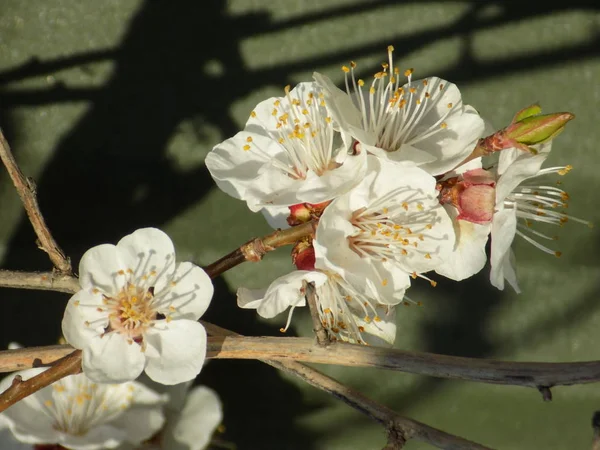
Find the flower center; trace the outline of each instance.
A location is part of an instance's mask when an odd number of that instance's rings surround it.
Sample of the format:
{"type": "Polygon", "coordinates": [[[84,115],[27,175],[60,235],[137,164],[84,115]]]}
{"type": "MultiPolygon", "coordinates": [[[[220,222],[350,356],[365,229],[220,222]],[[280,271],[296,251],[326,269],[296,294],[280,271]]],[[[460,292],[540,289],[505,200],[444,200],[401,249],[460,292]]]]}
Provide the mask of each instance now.
{"type": "Polygon", "coordinates": [[[90,429],[112,421],[131,405],[132,399],[131,393],[133,386],[128,383],[121,385],[102,385],[93,383],[82,374],[65,378],[52,385],[52,400],[48,399],[43,404],[44,410],[52,419],[54,423],[54,428],[64,433],[76,436],[85,436],[90,429]]]}
{"type": "MultiPolygon", "coordinates": [[[[334,140],[335,134],[332,127],[332,119],[327,114],[323,92],[299,92],[294,96],[290,91],[290,86],[285,86],[285,102],[277,98],[274,102],[271,114],[275,122],[275,130],[267,132],[278,142],[286,155],[285,161],[275,158],[263,151],[248,137],[243,149],[247,151],[254,145],[255,150],[261,153],[275,166],[294,179],[305,179],[309,170],[320,176],[326,172],[340,166],[335,160],[338,151],[333,148],[337,144],[334,140]]],[[[253,111],[250,116],[257,119],[257,114],[253,111]]],[[[264,127],[267,131],[272,127],[264,127]]]]}
{"type": "Polygon", "coordinates": [[[397,261],[406,257],[419,257],[431,260],[431,254],[419,246],[425,241],[428,233],[433,227],[436,222],[436,214],[430,210],[426,210],[424,204],[428,199],[415,190],[412,196],[404,201],[397,202],[396,199],[401,196],[406,197],[405,189],[398,189],[377,200],[370,207],[360,209],[354,212],[350,221],[356,229],[356,233],[348,238],[350,248],[362,258],[372,258],[385,262],[389,260],[397,261]]]}
{"type": "Polygon", "coordinates": [[[153,321],[157,318],[157,311],[153,302],[154,296],[154,287],[149,288],[137,286],[129,282],[127,284],[116,297],[105,297],[104,302],[108,307],[109,311],[109,323],[110,329],[118,332],[137,342],[140,341],[143,333],[148,327],[152,326],[153,321]]]}
{"type": "Polygon", "coordinates": [[[388,46],[388,62],[382,64],[382,70],[374,74],[368,97],[363,94],[364,80],[355,78],[354,70],[357,66],[355,62],[350,62],[350,68],[343,66],[341,71],[345,72],[346,91],[361,112],[363,128],[371,133],[375,138],[375,146],[390,152],[399,150],[402,145],[413,145],[447,128],[446,119],[456,106],[449,102],[443,114],[435,120],[427,123],[427,127],[423,130],[423,118],[435,108],[438,100],[445,92],[445,83],[439,79],[435,79],[432,83],[426,79],[421,81],[421,85],[412,82],[413,69],[408,69],[403,73],[409,83],[400,87],[400,70],[393,65],[393,46],[388,46]]]}

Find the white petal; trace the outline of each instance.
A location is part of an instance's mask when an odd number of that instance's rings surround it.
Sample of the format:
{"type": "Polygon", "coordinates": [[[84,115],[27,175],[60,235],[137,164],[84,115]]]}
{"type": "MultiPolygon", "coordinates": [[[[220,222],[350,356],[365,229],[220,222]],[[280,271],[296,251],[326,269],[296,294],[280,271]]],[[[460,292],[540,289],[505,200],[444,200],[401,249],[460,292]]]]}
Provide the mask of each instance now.
{"type": "Polygon", "coordinates": [[[32,445],[28,444],[22,443],[15,438],[9,428],[2,426],[0,429],[0,447],[3,450],[32,450],[32,445]]]}
{"type": "Polygon", "coordinates": [[[147,353],[148,358],[146,368],[146,374],[153,380],[160,383],[170,385],[184,382],[193,379],[200,371],[205,360],[207,345],[207,337],[205,329],[200,323],[190,320],[181,319],[168,322],[160,321],[143,336],[148,346],[147,353]]]}
{"type": "Polygon", "coordinates": [[[305,293],[303,289],[304,282],[314,282],[316,287],[320,286],[327,281],[327,275],[314,271],[305,271],[297,270],[276,279],[271,284],[265,292],[263,299],[259,298],[260,292],[243,289],[238,290],[238,305],[245,308],[252,308],[256,307],[259,315],[265,318],[272,318],[284,311],[289,307],[305,306],[305,293]]]}
{"type": "Polygon", "coordinates": [[[133,271],[134,280],[136,285],[142,285],[155,286],[155,291],[160,291],[167,283],[175,269],[175,252],[173,244],[171,240],[167,234],[160,230],[155,228],[144,228],[137,230],[131,234],[124,237],[117,243],[117,249],[120,259],[124,264],[127,270],[133,271]]]}
{"type": "Polygon", "coordinates": [[[115,332],[111,332],[103,337],[92,339],[87,347],[83,349],[82,362],[83,371],[88,378],[99,383],[120,383],[136,379],[143,371],[146,359],[139,345],[135,343],[130,343],[122,336],[115,332]]]}
{"type": "Polygon", "coordinates": [[[109,244],[103,244],[91,248],[85,252],[81,259],[79,266],[79,282],[83,289],[99,289],[104,293],[108,295],[115,295],[119,293],[126,281],[125,277],[118,273],[126,268],[120,257],[115,245],[109,244]]]}
{"type": "Polygon", "coordinates": [[[159,312],[177,319],[182,318],[193,320],[199,319],[207,309],[213,296],[214,288],[211,280],[203,269],[189,262],[182,262],[177,265],[176,271],[168,285],[163,292],[155,292],[156,298],[164,296],[164,300],[161,300],[161,307],[164,303],[163,309],[159,308],[159,312]],[[174,312],[172,308],[176,308],[174,312]]]}
{"type": "Polygon", "coordinates": [[[95,338],[102,334],[108,325],[108,313],[105,306],[102,302],[103,298],[101,293],[95,294],[89,291],[81,290],[71,297],[66,307],[62,322],[62,332],[67,342],[75,348],[82,349],[88,345],[91,339],[95,338]]]}
{"type": "Polygon", "coordinates": [[[511,165],[506,168],[505,172],[500,175],[496,188],[496,204],[502,203],[511,192],[522,182],[528,178],[537,175],[543,163],[547,157],[547,154],[539,154],[534,156],[526,153],[524,151],[518,150],[521,154],[511,165]]]}
{"type": "Polygon", "coordinates": [[[481,225],[463,220],[457,220],[458,213],[457,208],[451,205],[445,205],[444,207],[453,221],[455,231],[457,238],[455,246],[452,252],[447,255],[443,263],[435,269],[437,273],[453,280],[458,281],[465,279],[479,272],[485,265],[487,258],[485,249],[489,234],[491,229],[491,225],[481,225]]]}
{"type": "Polygon", "coordinates": [[[267,291],[267,289],[250,289],[242,287],[237,289],[237,303],[238,307],[245,309],[257,309],[263,301],[264,298],[267,291]]]}
{"type": "Polygon", "coordinates": [[[349,131],[352,131],[353,137],[362,143],[369,145],[374,143],[374,137],[368,135],[362,126],[362,118],[359,109],[357,108],[348,94],[335,86],[335,85],[328,77],[317,72],[313,72],[313,77],[323,90],[326,100],[327,108],[331,115],[333,120],[342,128],[349,131]]]}
{"type": "Polygon", "coordinates": [[[118,447],[121,443],[125,441],[127,437],[124,432],[111,425],[100,425],[89,430],[86,434],[81,436],[62,433],[60,435],[61,439],[58,443],[67,448],[75,450],[95,450],[110,449],[118,447]]]}
{"type": "Polygon", "coordinates": [[[363,338],[368,345],[383,346],[389,346],[393,345],[395,341],[397,328],[396,323],[396,311],[394,306],[385,306],[381,305],[376,307],[377,315],[381,320],[379,321],[372,320],[367,323],[363,321],[361,317],[356,318],[357,323],[364,327],[365,331],[362,335],[363,338]]]}
{"type": "Polygon", "coordinates": [[[260,211],[263,215],[270,226],[274,229],[286,229],[290,227],[286,219],[290,216],[290,211],[288,206],[264,206],[260,211]]]}
{"type": "MultiPolygon", "coordinates": [[[[9,426],[13,434],[19,441],[31,444],[39,443],[56,442],[59,434],[54,428],[54,423],[51,417],[44,412],[44,402],[52,399],[52,387],[47,387],[25,398],[12,406],[2,413],[3,420],[5,425],[9,426]]],[[[47,370],[47,368],[37,368],[18,372],[9,375],[0,381],[0,392],[4,392],[11,384],[16,375],[20,375],[23,380],[27,380],[47,370]]]]}
{"type": "Polygon", "coordinates": [[[491,238],[491,248],[490,261],[491,265],[490,280],[492,285],[501,290],[504,289],[505,270],[507,262],[510,257],[510,248],[516,232],[516,213],[514,209],[503,209],[495,213],[492,223],[491,238]]]}
{"type": "Polygon", "coordinates": [[[150,438],[164,426],[165,421],[165,417],[160,406],[150,407],[146,405],[142,406],[132,405],[118,419],[113,425],[119,428],[123,433],[127,441],[136,444],[138,444],[150,438]]]}
{"type": "Polygon", "coordinates": [[[207,387],[200,386],[191,390],[179,418],[174,426],[168,430],[165,436],[165,447],[174,450],[202,450],[208,445],[214,432],[223,419],[223,415],[221,403],[216,393],[207,387]]]}
{"type": "MultiPolygon", "coordinates": [[[[248,188],[270,164],[268,156],[275,157],[283,153],[283,149],[273,139],[261,135],[256,132],[247,130],[238,133],[233,137],[214,147],[205,159],[205,163],[218,187],[230,196],[243,200],[249,200],[246,192],[248,188]],[[249,150],[244,150],[245,146],[249,145],[249,150]]],[[[255,204],[254,200],[250,199],[250,203],[255,204]]]]}
{"type": "Polygon", "coordinates": [[[309,172],[306,179],[299,188],[297,195],[300,202],[315,203],[319,203],[330,200],[347,192],[359,183],[363,178],[367,169],[366,151],[362,151],[356,155],[346,157],[340,167],[326,172],[322,175],[318,177],[313,171],[309,172]]]}

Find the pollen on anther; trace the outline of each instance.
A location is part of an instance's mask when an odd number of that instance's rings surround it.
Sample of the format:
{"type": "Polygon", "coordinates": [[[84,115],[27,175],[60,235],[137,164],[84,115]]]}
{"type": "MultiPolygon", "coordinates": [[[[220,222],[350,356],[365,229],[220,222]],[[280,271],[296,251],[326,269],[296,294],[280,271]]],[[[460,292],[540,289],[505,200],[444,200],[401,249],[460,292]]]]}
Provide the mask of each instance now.
{"type": "Polygon", "coordinates": [[[80,301],[79,300],[75,300],[77,301],[74,301],[74,306],[76,306],[76,307],[80,305],[80,301]]]}
{"type": "Polygon", "coordinates": [[[447,124],[446,122],[442,122],[440,125],[440,128],[444,128],[443,129],[447,128],[447,124]]]}
{"type": "Polygon", "coordinates": [[[247,151],[251,149],[251,146],[247,144],[246,143],[243,147],[243,150],[246,151],[247,151]]]}
{"type": "Polygon", "coordinates": [[[381,282],[381,283],[383,286],[387,286],[388,282],[388,280],[387,279],[383,279],[381,282]]]}
{"type": "Polygon", "coordinates": [[[452,108],[453,107],[453,103],[448,103],[447,106],[448,108],[452,108]]]}
{"type": "Polygon", "coordinates": [[[431,253],[426,253],[424,257],[427,259],[432,259],[431,255],[429,254],[431,253]]]}
{"type": "Polygon", "coordinates": [[[412,75],[414,71],[414,69],[410,68],[406,70],[405,69],[404,76],[408,77],[412,75]]]}
{"type": "Polygon", "coordinates": [[[119,270],[117,273],[120,275],[125,275],[125,271],[123,270],[119,270]]]}
{"type": "Polygon", "coordinates": [[[359,84],[357,85],[361,87],[364,86],[365,82],[363,81],[365,80],[359,79],[357,83],[359,84]]]}
{"type": "Polygon", "coordinates": [[[556,257],[560,257],[562,256],[562,252],[558,251],[554,252],[554,254],[556,257]]]}
{"type": "Polygon", "coordinates": [[[90,325],[90,322],[88,321],[84,321],[84,325],[87,327],[91,326],[90,325]]]}
{"type": "Polygon", "coordinates": [[[437,282],[433,280],[430,280],[430,284],[432,287],[436,287],[437,286],[437,282]]]}
{"type": "Polygon", "coordinates": [[[343,72],[348,73],[350,72],[350,69],[346,66],[342,66],[341,69],[343,72]]]}

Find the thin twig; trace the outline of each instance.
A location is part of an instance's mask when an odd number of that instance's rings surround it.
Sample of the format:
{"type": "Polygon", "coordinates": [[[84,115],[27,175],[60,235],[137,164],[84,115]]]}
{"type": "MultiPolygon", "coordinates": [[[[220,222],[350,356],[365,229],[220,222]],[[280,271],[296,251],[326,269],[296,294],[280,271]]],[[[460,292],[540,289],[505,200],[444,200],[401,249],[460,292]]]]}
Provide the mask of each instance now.
{"type": "Polygon", "coordinates": [[[330,342],[328,334],[320,320],[318,312],[317,295],[314,283],[304,281],[304,288],[306,295],[306,299],[310,312],[313,324],[313,330],[315,333],[317,340],[317,344],[322,347],[327,346],[330,342]]]}
{"type": "Polygon", "coordinates": [[[69,275],[72,271],[70,262],[53,238],[42,216],[36,197],[35,186],[32,180],[25,177],[18,166],[7,141],[0,129],[0,157],[6,168],[20,197],[30,221],[38,238],[39,244],[39,248],[47,253],[51,261],[58,270],[69,275]]]}
{"type": "Polygon", "coordinates": [[[25,289],[42,290],[56,291],[68,293],[75,293],[81,289],[77,278],[71,275],[58,272],[24,272],[18,271],[0,270],[0,287],[5,287],[25,289]]]}
{"type": "Polygon", "coordinates": [[[11,386],[0,395],[0,412],[5,411],[8,407],[39,390],[69,375],[78,374],[81,370],[81,350],[76,350],[66,356],[59,362],[45,371],[23,382],[20,376],[15,377],[11,386]]]}
{"type": "MultiPolygon", "coordinates": [[[[282,361],[299,361],[311,363],[385,369],[435,377],[497,384],[529,387],[569,385],[600,382],[600,361],[560,363],[515,362],[451,356],[428,353],[414,352],[397,349],[351,344],[335,341],[324,347],[318,346],[313,338],[277,337],[223,336],[214,334],[208,339],[207,358],[214,359],[266,359],[282,361]]],[[[0,373],[51,364],[73,349],[68,346],[52,346],[0,351],[0,373]]],[[[217,326],[206,322],[202,322],[209,331],[217,326]]]]}
{"type": "Polygon", "coordinates": [[[311,235],[315,229],[316,223],[312,221],[283,230],[278,230],[262,238],[256,238],[249,241],[227,255],[203,268],[210,277],[214,278],[228,270],[246,261],[256,262],[261,260],[266,253],[284,245],[289,245],[293,244],[302,238],[311,235]]]}
{"type": "MultiPolygon", "coordinates": [[[[428,443],[439,448],[457,450],[490,450],[489,448],[442,431],[406,417],[401,416],[395,412],[345,385],[306,365],[293,361],[276,361],[260,359],[261,361],[278,369],[294,375],[311,385],[332,395],[372,419],[383,425],[389,433],[397,433],[406,440],[413,439],[428,443]]],[[[203,322],[209,334],[216,337],[229,338],[243,338],[238,334],[209,323],[203,322]]]]}

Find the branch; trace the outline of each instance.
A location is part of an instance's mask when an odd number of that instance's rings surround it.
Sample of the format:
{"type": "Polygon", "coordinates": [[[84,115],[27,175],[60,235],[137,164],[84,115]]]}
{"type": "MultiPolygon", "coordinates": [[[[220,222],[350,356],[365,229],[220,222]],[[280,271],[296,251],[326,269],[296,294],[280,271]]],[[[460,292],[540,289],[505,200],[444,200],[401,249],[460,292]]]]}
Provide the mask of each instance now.
{"type": "Polygon", "coordinates": [[[315,220],[283,230],[278,230],[262,238],[256,238],[244,244],[240,247],[216,261],[203,268],[208,275],[213,279],[226,271],[246,261],[256,262],[260,261],[267,252],[272,251],[281,246],[294,244],[303,237],[313,234],[315,230],[316,224],[315,220]]]}
{"type": "Polygon", "coordinates": [[[77,278],[69,274],[53,272],[25,272],[4,270],[0,270],[0,287],[5,287],[27,289],[55,291],[74,294],[81,289],[77,278]]]}
{"type": "Polygon", "coordinates": [[[306,295],[306,299],[310,312],[313,325],[313,331],[315,332],[317,343],[320,347],[326,347],[330,342],[328,334],[322,324],[318,314],[317,295],[314,283],[303,282],[306,295]]]}
{"type": "Polygon", "coordinates": [[[10,406],[35,392],[69,375],[78,374],[81,370],[81,350],[76,350],[66,356],[59,362],[55,365],[47,370],[25,381],[18,375],[14,378],[11,386],[0,395],[0,412],[4,411],[10,406]]]}
{"type": "Polygon", "coordinates": [[[59,271],[68,274],[72,273],[70,262],[53,238],[44,220],[38,205],[36,195],[34,182],[30,179],[25,177],[19,168],[7,142],[1,130],[0,131],[0,158],[6,167],[8,172],[19,195],[36,234],[38,238],[38,244],[39,248],[46,252],[54,265],[59,271]]]}
{"type": "MultiPolygon", "coordinates": [[[[600,381],[600,361],[562,363],[514,362],[450,356],[428,353],[414,352],[391,348],[357,345],[334,341],[324,347],[317,344],[313,338],[277,337],[251,337],[217,333],[208,338],[207,359],[246,359],[275,360],[283,362],[300,361],[312,363],[385,369],[443,378],[536,388],[589,383],[600,381]]],[[[50,346],[0,351],[0,373],[51,364],[73,350],[70,346],[50,346]]],[[[210,323],[202,322],[208,330],[221,329],[210,323]]]]}
{"type": "MultiPolygon", "coordinates": [[[[389,435],[393,434],[399,436],[404,440],[413,439],[428,443],[437,447],[446,449],[479,450],[490,450],[489,448],[439,430],[414,420],[401,416],[385,406],[378,403],[373,400],[308,366],[294,361],[276,361],[260,359],[261,361],[278,369],[294,375],[311,385],[332,395],[362,413],[386,427],[389,435]]],[[[203,322],[209,334],[217,337],[242,339],[243,337],[233,332],[209,323],[203,322]]]]}

